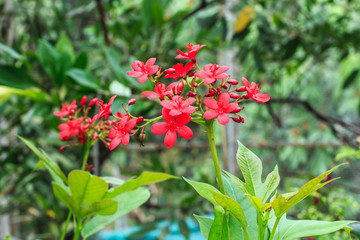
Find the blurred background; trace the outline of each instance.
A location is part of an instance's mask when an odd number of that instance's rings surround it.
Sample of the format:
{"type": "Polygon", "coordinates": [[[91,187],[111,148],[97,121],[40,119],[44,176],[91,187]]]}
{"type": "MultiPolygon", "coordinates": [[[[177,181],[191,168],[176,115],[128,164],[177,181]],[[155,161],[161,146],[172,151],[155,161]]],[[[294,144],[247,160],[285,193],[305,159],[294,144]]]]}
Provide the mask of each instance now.
{"type": "MultiPolygon", "coordinates": [[[[59,153],[60,141],[57,128],[60,122],[52,113],[60,108],[61,104],[84,96],[108,99],[115,94],[119,95],[112,108],[116,110],[131,97],[139,99],[130,111],[135,115],[149,117],[159,115],[161,110],[156,103],[139,96],[143,90],[153,90],[150,83],[141,84],[126,74],[134,60],[146,61],[149,57],[157,57],[157,63],[164,69],[176,64],[177,49],[184,50],[187,43],[207,45],[197,54],[200,67],[210,62],[229,66],[232,78],[240,80],[242,76],[261,85],[263,92],[271,95],[271,101],[265,104],[248,102],[243,113],[245,124],[216,125],[216,139],[225,169],[240,176],[235,158],[238,139],[263,159],[265,173],[278,164],[282,180],[279,192],[292,191],[338,162],[345,161],[350,162],[332,175],[341,178],[307,198],[300,206],[290,212],[292,218],[328,220],[360,220],[360,117],[360,2],[356,0],[305,0],[301,1],[281,0],[88,0],[0,0],[0,240],[9,232],[15,239],[59,239],[67,213],[64,207],[53,195],[49,176],[44,170],[34,170],[38,159],[15,136],[19,135],[31,139],[57,161],[65,171],[80,167],[81,151],[75,147],[59,153]]],[[[214,184],[215,176],[205,130],[192,125],[195,137],[189,141],[179,141],[170,151],[163,144],[163,137],[155,136],[148,132],[144,148],[135,136],[127,147],[121,147],[111,152],[100,143],[94,147],[89,160],[96,166],[96,174],[125,178],[140,174],[143,170],[164,172],[214,184]]],[[[185,223],[194,214],[207,214],[213,211],[212,206],[196,194],[192,188],[183,181],[170,181],[150,187],[153,197],[143,206],[109,228],[118,230],[138,226],[126,239],[141,239],[154,229],[159,230],[156,239],[162,239],[170,233],[170,224],[177,224],[182,239],[187,239],[192,229],[185,223]]],[[[347,239],[343,232],[315,239],[347,239]]]]}

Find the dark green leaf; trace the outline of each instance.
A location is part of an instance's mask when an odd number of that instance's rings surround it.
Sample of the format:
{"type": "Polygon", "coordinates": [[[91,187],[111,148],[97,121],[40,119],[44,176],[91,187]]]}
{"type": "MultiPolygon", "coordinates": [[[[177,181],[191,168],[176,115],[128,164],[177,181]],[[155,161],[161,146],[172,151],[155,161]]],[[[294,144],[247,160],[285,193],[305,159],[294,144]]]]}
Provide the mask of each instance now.
{"type": "Polygon", "coordinates": [[[73,68],[74,69],[70,69],[67,73],[67,75],[77,83],[82,86],[90,89],[97,90],[100,88],[100,85],[93,76],[89,73],[81,69],[77,69],[73,68]]]}
{"type": "Polygon", "coordinates": [[[24,69],[10,66],[0,66],[0,84],[3,85],[15,88],[21,89],[25,89],[36,85],[32,78],[30,77],[24,69]]]}

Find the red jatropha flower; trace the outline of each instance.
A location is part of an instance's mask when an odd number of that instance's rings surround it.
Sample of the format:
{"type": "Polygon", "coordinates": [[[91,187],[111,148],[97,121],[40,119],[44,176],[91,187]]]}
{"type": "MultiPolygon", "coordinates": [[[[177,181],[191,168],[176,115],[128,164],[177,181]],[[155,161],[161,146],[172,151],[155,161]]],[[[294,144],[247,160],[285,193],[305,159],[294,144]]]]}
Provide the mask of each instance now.
{"type": "Polygon", "coordinates": [[[187,98],[184,102],[183,99],[181,96],[174,96],[172,99],[172,101],[168,100],[163,100],[161,103],[162,106],[166,109],[170,110],[169,114],[172,116],[177,116],[184,113],[186,114],[190,114],[196,111],[195,107],[191,106],[190,105],[196,101],[196,99],[191,97],[187,98]]]}
{"type": "Polygon", "coordinates": [[[112,150],[118,146],[121,142],[123,145],[127,145],[129,143],[130,135],[129,137],[129,132],[135,127],[136,123],[136,119],[129,119],[128,121],[128,117],[126,114],[120,121],[120,122],[112,127],[109,132],[108,136],[109,138],[113,138],[109,146],[109,149],[112,150]]]}
{"type": "Polygon", "coordinates": [[[56,111],[53,113],[54,115],[59,117],[62,118],[70,114],[73,114],[75,111],[77,107],[76,102],[76,100],[73,100],[71,104],[68,107],[67,103],[62,104],[62,106],[61,111],[56,111]]]}
{"type": "Polygon", "coordinates": [[[180,54],[175,57],[177,59],[188,59],[192,61],[192,62],[196,62],[196,60],[195,58],[199,50],[205,46],[207,45],[193,45],[190,43],[189,42],[186,46],[187,50],[187,53],[185,53],[178,49],[177,52],[180,54]]]}
{"type": "Polygon", "coordinates": [[[249,83],[247,79],[243,77],[241,79],[243,83],[246,88],[247,93],[247,97],[248,97],[258,102],[263,103],[264,103],[270,100],[270,96],[268,94],[260,93],[259,94],[259,90],[262,88],[257,86],[260,84],[255,84],[253,81],[250,86],[249,83]]]}
{"type": "Polygon", "coordinates": [[[80,124],[79,120],[75,119],[71,119],[73,120],[69,120],[67,123],[63,123],[58,126],[58,128],[61,132],[59,134],[61,141],[64,141],[71,140],[70,135],[75,136],[77,136],[80,132],[80,124]]]}
{"type": "Polygon", "coordinates": [[[218,79],[226,79],[228,76],[225,72],[230,68],[226,66],[222,66],[214,64],[206,64],[203,71],[199,71],[195,73],[195,76],[199,78],[204,79],[204,84],[210,84],[214,82],[218,79]]]}
{"type": "Polygon", "coordinates": [[[233,111],[237,108],[238,108],[238,104],[236,103],[231,103],[229,104],[230,99],[230,95],[227,93],[221,93],[217,102],[214,98],[205,98],[204,100],[204,104],[211,110],[206,111],[203,116],[206,119],[212,119],[217,117],[218,122],[223,125],[226,125],[229,121],[229,117],[227,113],[231,113],[233,111]]]}
{"type": "Polygon", "coordinates": [[[98,114],[97,114],[93,117],[92,121],[94,121],[98,119],[103,116],[105,116],[105,119],[112,113],[110,107],[111,109],[112,102],[113,104],[115,97],[116,99],[116,95],[115,95],[113,96],[112,96],[107,104],[104,104],[102,100],[98,101],[97,104],[100,108],[98,114]]]}
{"type": "Polygon", "coordinates": [[[181,137],[185,139],[190,139],[193,137],[193,133],[191,129],[184,125],[190,122],[191,118],[190,114],[182,114],[175,117],[175,116],[170,115],[170,111],[167,109],[163,108],[162,113],[163,118],[167,122],[159,122],[152,125],[151,129],[152,133],[159,135],[165,134],[166,133],[164,140],[164,144],[169,148],[171,148],[176,142],[177,138],[177,134],[181,137]]]}
{"type": "Polygon", "coordinates": [[[145,82],[147,80],[148,76],[152,75],[158,71],[159,67],[158,65],[154,65],[156,58],[149,58],[145,64],[144,63],[140,61],[136,61],[131,64],[133,65],[131,65],[134,71],[127,71],[127,74],[132,77],[138,78],[138,82],[141,83],[145,82]]]}
{"type": "Polygon", "coordinates": [[[183,63],[179,63],[173,66],[173,67],[166,70],[165,69],[166,76],[165,74],[165,78],[174,78],[175,80],[179,78],[181,78],[186,79],[187,77],[188,72],[194,69],[194,64],[193,62],[189,62],[184,65],[183,67],[183,63]]]}
{"type": "Polygon", "coordinates": [[[152,99],[159,98],[160,100],[164,100],[164,97],[169,95],[173,95],[171,93],[172,87],[173,89],[176,85],[176,82],[174,82],[169,85],[169,86],[165,88],[165,84],[161,83],[157,83],[157,84],[154,89],[154,91],[145,91],[141,93],[143,95],[148,97],[148,99],[152,99]]]}

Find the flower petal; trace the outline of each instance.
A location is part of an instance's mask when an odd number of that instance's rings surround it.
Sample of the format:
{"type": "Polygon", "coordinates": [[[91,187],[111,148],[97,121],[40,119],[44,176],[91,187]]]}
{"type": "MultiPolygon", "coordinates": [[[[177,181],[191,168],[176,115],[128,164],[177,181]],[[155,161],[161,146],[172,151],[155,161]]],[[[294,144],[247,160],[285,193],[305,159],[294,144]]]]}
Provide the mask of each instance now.
{"type": "Polygon", "coordinates": [[[184,101],[183,104],[186,106],[188,106],[194,103],[195,101],[196,103],[196,99],[192,97],[190,97],[184,101]]]}
{"type": "Polygon", "coordinates": [[[135,61],[131,64],[131,68],[132,67],[134,71],[142,71],[142,67],[144,66],[144,63],[140,61],[135,61]]]}
{"type": "Polygon", "coordinates": [[[130,137],[128,133],[127,133],[123,135],[121,139],[121,142],[124,146],[128,144],[129,142],[130,137]]]}
{"type": "Polygon", "coordinates": [[[148,99],[152,99],[159,98],[160,96],[159,94],[151,91],[145,91],[141,93],[143,95],[148,97],[148,99]]]}
{"type": "Polygon", "coordinates": [[[166,122],[170,122],[175,120],[175,117],[169,114],[170,110],[169,110],[165,108],[163,108],[162,111],[162,115],[164,119],[166,122]]]}
{"type": "Polygon", "coordinates": [[[241,79],[245,87],[248,87],[246,88],[250,87],[248,80],[246,78],[242,77],[241,79]]]}
{"type": "Polygon", "coordinates": [[[168,131],[165,136],[164,141],[165,146],[168,146],[166,147],[171,148],[176,142],[177,136],[175,130],[172,129],[168,131]]]}
{"type": "Polygon", "coordinates": [[[217,118],[218,122],[223,125],[226,125],[229,121],[229,116],[225,113],[220,114],[217,118]]]}
{"type": "Polygon", "coordinates": [[[226,92],[222,93],[221,93],[219,97],[219,100],[217,100],[223,104],[223,105],[227,105],[228,104],[230,100],[230,96],[229,93],[224,93],[226,92]]]}
{"type": "Polygon", "coordinates": [[[218,109],[218,103],[215,99],[211,98],[205,98],[204,101],[205,106],[211,109],[218,109]]]}
{"type": "Polygon", "coordinates": [[[128,132],[129,132],[135,127],[136,123],[137,120],[135,119],[131,119],[126,123],[125,127],[125,131],[128,132]]]}
{"type": "Polygon", "coordinates": [[[213,109],[206,111],[203,116],[203,118],[208,119],[206,120],[212,119],[218,116],[219,114],[217,110],[211,110],[213,109]]]}
{"type": "Polygon", "coordinates": [[[160,122],[153,124],[151,128],[151,132],[157,135],[161,135],[166,133],[169,129],[169,124],[165,122],[160,122]]]}
{"type": "Polygon", "coordinates": [[[156,60],[156,58],[151,58],[147,60],[145,64],[145,67],[152,67],[154,64],[156,60]]]}
{"type": "Polygon", "coordinates": [[[182,126],[190,122],[191,121],[191,117],[190,114],[184,113],[176,117],[176,125],[178,126],[182,126]]]}
{"type": "Polygon", "coordinates": [[[193,133],[191,129],[190,128],[186,126],[184,126],[177,128],[176,131],[179,135],[181,137],[185,139],[191,139],[193,137],[193,133]]]}
{"type": "Polygon", "coordinates": [[[109,146],[109,149],[112,150],[116,148],[120,143],[121,141],[121,137],[118,137],[114,138],[111,142],[109,146]]]}
{"type": "Polygon", "coordinates": [[[254,95],[253,98],[256,101],[262,103],[264,103],[270,100],[270,96],[267,94],[262,93],[258,93],[254,95]]]}

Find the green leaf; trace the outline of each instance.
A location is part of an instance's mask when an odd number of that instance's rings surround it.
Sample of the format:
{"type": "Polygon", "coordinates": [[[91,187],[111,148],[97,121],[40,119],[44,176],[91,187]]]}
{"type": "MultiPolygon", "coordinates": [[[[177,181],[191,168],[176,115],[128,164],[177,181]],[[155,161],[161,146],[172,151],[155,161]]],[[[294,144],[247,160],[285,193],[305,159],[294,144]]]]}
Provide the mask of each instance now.
{"type": "Polygon", "coordinates": [[[33,80],[27,73],[24,69],[11,66],[0,66],[0,84],[3,85],[19,89],[25,89],[31,87],[36,86],[35,82],[33,80]]]}
{"type": "Polygon", "coordinates": [[[104,180],[109,184],[115,185],[119,185],[118,186],[123,184],[125,181],[121,179],[114,177],[109,177],[103,176],[105,177],[100,177],[104,180]]]}
{"type": "Polygon", "coordinates": [[[262,172],[262,165],[261,161],[257,156],[238,141],[239,149],[238,147],[237,158],[238,164],[244,177],[245,181],[245,188],[249,194],[263,198],[263,186],[261,178],[262,172]]]}
{"type": "Polygon", "coordinates": [[[29,88],[25,90],[14,88],[3,86],[0,85],[0,105],[1,105],[8,100],[11,96],[15,95],[24,96],[31,99],[35,101],[46,101],[48,100],[48,96],[41,90],[37,88],[29,88]]]}
{"type": "MultiPolygon", "coordinates": [[[[13,58],[18,60],[23,58],[23,56],[13,49],[1,43],[0,44],[0,50],[1,50],[6,53],[13,58]]],[[[0,75],[1,77],[1,73],[0,75]]]]}
{"type": "Polygon", "coordinates": [[[50,172],[53,177],[54,181],[60,185],[61,185],[68,182],[66,177],[64,174],[55,162],[50,159],[45,153],[37,148],[33,143],[26,139],[19,136],[17,137],[22,141],[38,156],[45,166],[48,171],[50,172]],[[58,178],[54,177],[57,176],[58,178]]]}
{"type": "Polygon", "coordinates": [[[70,211],[75,212],[76,208],[76,204],[72,198],[67,187],[63,187],[56,183],[53,183],[53,189],[55,196],[67,206],[70,210],[70,211]]]}
{"type": "Polygon", "coordinates": [[[199,223],[200,226],[200,230],[203,236],[207,239],[208,239],[209,234],[211,226],[212,226],[214,220],[210,218],[202,216],[201,216],[194,214],[193,216],[196,218],[199,223]]]}
{"type": "MultiPolygon", "coordinates": [[[[355,221],[336,221],[332,222],[328,221],[306,220],[290,220],[286,219],[286,215],[284,215],[280,221],[274,236],[274,240],[289,240],[298,239],[304,237],[322,235],[334,232],[348,226],[349,224],[355,221]]],[[[273,218],[269,220],[269,225],[270,229],[272,229],[276,219],[273,218]]]]}
{"type": "MultiPolygon", "coordinates": [[[[95,212],[99,214],[100,209],[98,208],[102,206],[98,201],[102,200],[102,199],[108,190],[108,185],[104,180],[97,176],[93,176],[89,173],[85,171],[78,170],[74,170],[69,173],[68,179],[68,183],[71,192],[72,198],[75,204],[74,214],[82,219],[89,214],[95,212]]],[[[108,204],[102,205],[107,208],[108,204]]]]}
{"type": "MultiPolygon", "coordinates": [[[[313,192],[332,181],[328,181],[324,183],[320,184],[321,181],[337,168],[343,165],[344,164],[341,164],[331,169],[317,177],[313,179],[307,183],[292,197],[288,200],[283,197],[285,196],[280,195],[276,198],[272,204],[276,217],[280,217],[285,213],[292,207],[308,196],[313,192]]],[[[334,180],[336,179],[331,179],[334,180]]]]}
{"type": "Polygon", "coordinates": [[[62,33],[59,39],[56,44],[55,48],[58,53],[60,54],[64,52],[66,52],[69,56],[71,60],[71,62],[74,58],[74,49],[72,44],[70,40],[66,35],[67,34],[62,33]]]}
{"type": "Polygon", "coordinates": [[[149,190],[145,188],[139,188],[135,190],[123,193],[111,199],[116,201],[118,205],[117,211],[113,215],[107,216],[102,216],[98,215],[94,217],[86,224],[81,233],[83,237],[88,237],[94,234],[113,222],[118,219],[125,215],[134,209],[138,207],[148,200],[150,196],[149,190]]]}
{"type": "Polygon", "coordinates": [[[46,73],[50,76],[52,81],[56,84],[61,84],[61,82],[57,81],[57,66],[59,61],[59,55],[55,49],[46,41],[44,40],[40,40],[39,42],[37,54],[40,62],[42,66],[46,73]]]}
{"type": "Polygon", "coordinates": [[[215,192],[220,193],[216,188],[208,184],[200,182],[193,181],[185,178],[186,177],[183,177],[185,181],[189,183],[198,193],[200,195],[209,201],[215,206],[219,205],[218,204],[215,200],[211,193],[208,191],[211,190],[215,192]]]}
{"type": "Polygon", "coordinates": [[[264,191],[263,202],[266,202],[267,200],[276,189],[278,186],[280,182],[280,176],[279,174],[277,164],[274,169],[271,173],[269,173],[264,183],[264,191]]]}
{"type": "Polygon", "coordinates": [[[86,53],[87,52],[82,52],[80,53],[76,56],[76,58],[74,64],[73,63],[73,68],[81,69],[85,69],[87,67],[88,61],[88,57],[86,53]]]}
{"type": "Polygon", "coordinates": [[[218,205],[217,204],[214,208],[214,213],[215,217],[211,226],[208,238],[210,240],[226,240],[229,238],[228,235],[228,228],[225,211],[224,212],[223,208],[218,205]]]}
{"type": "Polygon", "coordinates": [[[233,199],[227,196],[217,192],[213,191],[209,189],[209,190],[211,193],[216,202],[227,211],[239,222],[242,227],[242,228],[246,229],[248,226],[248,224],[246,220],[245,215],[242,208],[238,202],[237,202],[233,199]]]}
{"type": "Polygon", "coordinates": [[[138,178],[129,180],[127,181],[122,185],[118,187],[111,189],[105,196],[105,197],[112,198],[126,191],[129,191],[134,190],[139,187],[154,183],[161,182],[170,179],[175,179],[179,178],[165,173],[151,172],[144,171],[138,178]]]}
{"type": "Polygon", "coordinates": [[[267,203],[263,204],[262,201],[262,199],[256,196],[251,196],[253,195],[246,194],[246,195],[251,202],[253,206],[257,209],[258,212],[262,212],[271,206],[271,203],[267,203]]]}
{"type": "Polygon", "coordinates": [[[67,73],[67,75],[71,78],[77,83],[82,86],[91,89],[96,90],[100,88],[100,85],[93,76],[89,73],[81,69],[77,69],[73,68],[74,69],[70,69],[67,73]]]}

